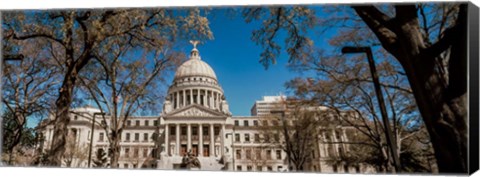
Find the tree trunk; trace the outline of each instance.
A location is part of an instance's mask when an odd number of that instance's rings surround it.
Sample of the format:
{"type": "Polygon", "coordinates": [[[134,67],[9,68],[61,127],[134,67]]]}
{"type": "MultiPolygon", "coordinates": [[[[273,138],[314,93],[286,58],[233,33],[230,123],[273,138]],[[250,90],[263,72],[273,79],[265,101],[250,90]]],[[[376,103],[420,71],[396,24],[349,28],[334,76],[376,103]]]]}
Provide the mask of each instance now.
{"type": "MultiPolygon", "coordinates": [[[[417,36],[421,36],[420,31],[415,30],[416,26],[411,26],[407,24],[401,27],[402,32],[396,34],[404,34],[399,40],[401,46],[401,50],[396,57],[401,59],[400,61],[407,75],[422,117],[429,132],[440,172],[457,173],[465,173],[467,170],[467,136],[466,113],[466,63],[466,26],[462,23],[456,24],[460,37],[455,38],[451,48],[451,56],[449,62],[449,83],[445,86],[444,79],[434,68],[437,55],[425,54],[421,53],[424,45],[422,40],[417,36]]],[[[459,14],[459,20],[463,16],[459,14]]]]}
{"type": "Polygon", "coordinates": [[[431,46],[426,46],[420,28],[415,5],[395,5],[396,17],[389,20],[391,24],[383,24],[379,25],[379,20],[385,21],[373,7],[354,7],[358,14],[367,24],[380,40],[384,49],[391,53],[401,64],[406,74],[411,87],[418,107],[430,136],[439,168],[439,172],[456,173],[467,173],[467,130],[466,117],[467,113],[466,106],[466,77],[466,52],[467,28],[466,24],[467,16],[466,17],[467,4],[460,5],[460,10],[456,24],[451,29],[441,40],[446,43],[444,48],[436,49],[431,46]],[[435,61],[440,54],[450,47],[451,53],[448,68],[448,80],[441,74],[437,70],[435,61]]]}
{"type": "Polygon", "coordinates": [[[439,77],[431,73],[427,74],[422,64],[416,64],[412,67],[405,70],[409,78],[410,84],[413,88],[416,101],[430,136],[439,168],[439,172],[450,172],[457,173],[466,172],[466,156],[467,148],[466,125],[465,94],[450,98],[450,99],[444,97],[450,93],[446,90],[443,94],[438,92],[442,86],[439,82],[439,77]],[[422,76],[430,76],[417,79],[422,76]],[[411,78],[418,77],[415,79],[411,78]]]}
{"type": "Polygon", "coordinates": [[[13,152],[14,154],[13,149],[14,148],[10,149],[6,152],[11,152],[9,154],[8,165],[13,165],[12,161],[13,157],[13,152]]]}
{"type": "Polygon", "coordinates": [[[386,172],[392,172],[391,163],[390,153],[388,151],[387,147],[383,148],[382,145],[383,144],[385,143],[381,141],[379,146],[382,154],[382,162],[381,164],[382,168],[386,174],[386,172]]]}
{"type": "Polygon", "coordinates": [[[70,107],[73,99],[72,96],[80,70],[91,60],[90,51],[93,47],[93,42],[89,40],[85,41],[84,50],[80,56],[76,60],[74,50],[75,46],[73,42],[74,38],[73,38],[75,15],[75,11],[70,11],[65,14],[65,52],[66,56],[65,57],[67,69],[62,85],[59,91],[59,96],[55,103],[56,109],[54,124],[54,132],[52,140],[52,145],[47,158],[48,165],[55,166],[59,166],[62,164],[61,160],[65,151],[66,139],[68,135],[68,131],[67,127],[70,121],[69,114],[70,107]]]}
{"type": "Polygon", "coordinates": [[[76,76],[77,76],[76,72],[71,72],[70,74],[66,74],[64,81],[64,83],[61,87],[59,97],[56,102],[56,109],[57,107],[54,123],[54,135],[52,139],[52,146],[48,154],[47,161],[49,166],[60,166],[63,155],[65,151],[66,139],[68,135],[68,131],[67,126],[70,122],[69,115],[69,108],[72,102],[72,95],[75,85],[76,76]]]}
{"type": "Polygon", "coordinates": [[[25,127],[25,116],[21,115],[19,112],[15,111],[15,115],[14,119],[17,123],[15,127],[13,129],[12,135],[11,144],[7,146],[6,152],[9,152],[9,156],[7,164],[12,165],[13,165],[13,155],[17,146],[22,140],[23,135],[25,127]]]}
{"type": "MultiPolygon", "coordinates": [[[[111,151],[110,156],[110,167],[113,168],[118,168],[118,161],[120,154],[120,136],[112,136],[112,142],[110,144],[111,151]]],[[[115,133],[114,133],[112,134],[117,134],[115,133]]]]}

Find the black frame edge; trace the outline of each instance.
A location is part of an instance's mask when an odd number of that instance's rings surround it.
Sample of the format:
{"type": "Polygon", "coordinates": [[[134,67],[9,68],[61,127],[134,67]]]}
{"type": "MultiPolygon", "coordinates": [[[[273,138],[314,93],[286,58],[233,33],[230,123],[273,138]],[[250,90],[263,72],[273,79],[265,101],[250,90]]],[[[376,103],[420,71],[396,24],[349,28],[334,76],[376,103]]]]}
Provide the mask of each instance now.
{"type": "Polygon", "coordinates": [[[469,109],[469,157],[468,170],[470,175],[479,170],[479,165],[479,101],[479,37],[479,9],[476,5],[469,1],[468,8],[468,22],[469,26],[468,29],[469,63],[468,68],[469,66],[469,109]]]}

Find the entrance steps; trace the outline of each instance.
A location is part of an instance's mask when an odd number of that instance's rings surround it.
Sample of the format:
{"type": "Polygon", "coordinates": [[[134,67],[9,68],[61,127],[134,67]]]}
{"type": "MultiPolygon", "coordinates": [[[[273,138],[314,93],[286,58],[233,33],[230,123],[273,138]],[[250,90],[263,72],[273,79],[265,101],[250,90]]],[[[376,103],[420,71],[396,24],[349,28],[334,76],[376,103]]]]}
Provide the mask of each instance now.
{"type": "MultiPolygon", "coordinates": [[[[220,157],[197,157],[200,162],[201,166],[200,170],[205,171],[221,171],[224,165],[219,163],[220,157]]],[[[158,169],[175,169],[179,167],[179,166],[182,162],[183,157],[174,155],[175,156],[162,156],[157,162],[158,169]]]]}

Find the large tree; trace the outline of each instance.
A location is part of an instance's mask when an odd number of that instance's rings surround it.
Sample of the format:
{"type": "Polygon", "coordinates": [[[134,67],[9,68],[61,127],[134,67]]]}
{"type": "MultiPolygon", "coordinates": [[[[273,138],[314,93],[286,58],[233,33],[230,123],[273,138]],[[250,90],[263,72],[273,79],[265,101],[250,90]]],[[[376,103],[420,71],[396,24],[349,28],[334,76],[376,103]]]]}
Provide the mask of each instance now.
{"type": "Polygon", "coordinates": [[[262,125],[260,129],[265,138],[263,142],[265,144],[274,147],[278,147],[285,151],[287,155],[288,169],[296,171],[305,171],[305,165],[311,160],[312,154],[318,142],[318,135],[325,122],[327,122],[327,112],[322,111],[319,106],[314,106],[302,101],[294,99],[294,100],[286,99],[288,100],[282,100],[280,104],[277,105],[276,110],[271,112],[271,114],[264,117],[263,119],[270,123],[267,125],[262,125]]]}
{"type": "MultiPolygon", "coordinates": [[[[353,5],[351,9],[343,8],[339,11],[328,11],[323,15],[314,11],[322,8],[312,9],[298,6],[288,7],[254,8],[245,9],[243,14],[246,18],[247,22],[256,19],[264,20],[263,26],[258,30],[253,32],[253,40],[264,48],[260,61],[267,66],[278,56],[281,47],[275,39],[279,37],[279,31],[285,30],[289,32],[286,36],[284,47],[290,56],[291,61],[301,60],[314,40],[308,38],[307,29],[314,27],[337,27],[334,29],[344,35],[343,28],[353,31],[366,26],[370,30],[361,37],[375,36],[366,40],[374,41],[396,59],[407,78],[419,110],[431,138],[440,172],[461,173],[467,172],[467,144],[468,140],[466,99],[467,95],[467,71],[466,67],[467,59],[467,3],[437,3],[433,4],[360,5],[353,5]],[[338,18],[341,13],[349,15],[338,18]]],[[[350,45],[360,45],[353,41],[350,45]]]]}
{"type": "Polygon", "coordinates": [[[0,159],[8,165],[24,165],[29,164],[28,157],[29,153],[34,149],[35,143],[35,139],[34,130],[31,128],[19,126],[18,122],[15,117],[13,113],[7,111],[2,114],[2,147],[3,150],[1,156],[3,157],[0,159]]]}
{"type": "Polygon", "coordinates": [[[63,156],[62,161],[66,167],[85,167],[87,162],[89,151],[88,145],[86,144],[82,144],[78,143],[78,141],[75,129],[70,129],[71,133],[67,138],[66,146],[66,150],[63,156]]]}
{"type": "Polygon", "coordinates": [[[131,46],[130,51],[137,50],[145,52],[156,50],[164,45],[165,40],[174,41],[179,37],[195,36],[199,39],[203,39],[207,36],[211,36],[207,21],[198,10],[192,10],[180,12],[167,9],[122,9],[86,10],[14,11],[3,13],[2,30],[6,33],[10,33],[9,38],[16,40],[31,40],[31,42],[38,42],[49,43],[49,45],[38,45],[36,50],[41,50],[48,48],[51,52],[51,57],[57,61],[57,67],[61,68],[63,77],[58,92],[58,97],[55,104],[56,108],[54,124],[54,133],[52,145],[47,157],[50,165],[57,166],[61,165],[61,159],[65,151],[69,111],[73,98],[73,94],[76,88],[79,74],[82,70],[91,60],[96,58],[96,52],[112,47],[117,44],[108,41],[117,38],[125,38],[129,41],[123,45],[131,46]]]}
{"type": "Polygon", "coordinates": [[[441,33],[441,37],[431,44],[428,36],[423,36],[429,32],[423,30],[418,16],[419,6],[413,5],[395,5],[395,16],[391,17],[384,14],[373,6],[357,6],[353,8],[376,35],[385,50],[392,54],[401,64],[406,74],[415,97],[417,105],[428,130],[433,144],[440,172],[448,172],[463,173],[468,171],[468,153],[467,110],[466,106],[467,92],[467,44],[467,4],[458,5],[458,16],[451,26],[441,33]],[[441,55],[448,51],[448,56],[441,55]]]}
{"type": "MultiPolygon", "coordinates": [[[[121,135],[127,124],[133,117],[141,112],[158,109],[158,106],[163,97],[160,91],[164,83],[165,75],[179,64],[183,56],[173,52],[166,52],[170,50],[166,46],[163,48],[159,48],[157,52],[152,54],[130,56],[122,52],[127,50],[124,48],[110,48],[97,54],[98,60],[95,60],[100,67],[90,67],[84,75],[83,73],[80,80],[83,87],[89,98],[93,100],[102,113],[101,119],[107,124],[102,126],[106,133],[108,142],[110,143],[110,163],[113,168],[117,167],[120,150],[121,135]],[[96,72],[90,69],[98,70],[96,72]]],[[[120,40],[111,41],[118,44],[129,41],[120,39],[120,40]]]]}
{"type": "MultiPolygon", "coordinates": [[[[373,98],[377,95],[376,94],[371,81],[370,71],[363,57],[346,58],[345,56],[325,56],[325,52],[320,51],[312,53],[310,57],[305,57],[305,60],[297,65],[293,65],[293,69],[312,72],[316,73],[315,77],[305,78],[297,78],[287,83],[288,88],[292,89],[297,96],[305,100],[309,100],[327,107],[330,114],[336,117],[338,122],[352,128],[357,132],[353,134],[362,134],[366,139],[360,141],[344,142],[336,142],[338,143],[357,144],[354,146],[368,146],[375,150],[374,154],[363,153],[363,155],[371,156],[377,156],[378,160],[374,161],[367,158],[363,161],[358,161],[355,163],[370,163],[376,166],[393,171],[391,163],[391,157],[386,145],[385,129],[382,123],[377,100],[373,98]]],[[[414,139],[424,126],[414,102],[414,99],[405,77],[394,69],[396,68],[383,57],[383,61],[378,67],[378,74],[382,76],[381,86],[386,98],[386,106],[388,109],[388,115],[392,128],[393,139],[398,145],[395,151],[400,158],[405,149],[409,149],[411,144],[402,143],[406,140],[414,139]]]]}
{"type": "Polygon", "coordinates": [[[46,51],[41,51],[31,50],[38,43],[30,43],[30,41],[15,41],[3,39],[3,48],[5,52],[10,53],[17,50],[23,54],[14,61],[5,61],[3,65],[2,90],[2,108],[5,114],[3,124],[3,148],[7,154],[8,152],[10,157],[7,163],[13,166],[12,156],[16,153],[15,150],[19,144],[23,144],[22,142],[25,138],[33,136],[31,127],[27,127],[27,123],[33,124],[40,121],[42,116],[45,116],[49,111],[52,105],[53,101],[55,95],[50,93],[59,85],[56,81],[58,71],[48,65],[52,63],[46,55],[46,51]],[[24,46],[20,48],[13,48],[17,45],[24,46]]]}

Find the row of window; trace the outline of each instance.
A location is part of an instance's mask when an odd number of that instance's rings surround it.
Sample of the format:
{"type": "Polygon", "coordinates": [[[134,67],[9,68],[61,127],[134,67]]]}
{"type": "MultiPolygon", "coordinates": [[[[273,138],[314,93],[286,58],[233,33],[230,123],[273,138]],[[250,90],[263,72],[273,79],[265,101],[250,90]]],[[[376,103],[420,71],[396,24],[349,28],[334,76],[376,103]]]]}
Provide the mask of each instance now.
{"type": "MultiPolygon", "coordinates": [[[[134,133],[134,140],[132,141],[138,142],[140,139],[140,133],[134,133]]],[[[148,142],[149,140],[149,134],[147,133],[143,133],[143,140],[144,142],[148,142]]],[[[125,136],[125,140],[123,141],[128,142],[131,140],[130,137],[130,133],[126,133],[125,136]]]]}
{"type": "MultiPolygon", "coordinates": [[[[269,105],[273,106],[284,105],[284,103],[280,102],[256,102],[256,105],[264,105],[271,106],[269,105]]],[[[280,101],[279,99],[278,101],[280,101]]]]}
{"type": "MultiPolygon", "coordinates": [[[[151,165],[150,163],[150,168],[155,169],[157,168],[157,164],[156,163],[152,163],[151,165]]],[[[128,168],[131,166],[127,163],[124,163],[123,168],[128,168]]],[[[132,164],[132,168],[138,168],[137,164],[132,164]]],[[[145,165],[141,168],[147,168],[147,166],[145,165]]]]}
{"type": "MultiPolygon", "coordinates": [[[[197,134],[198,136],[200,132],[198,131],[200,130],[202,131],[202,135],[205,136],[210,135],[210,127],[206,126],[191,126],[191,135],[196,136],[197,134]]],[[[180,135],[185,136],[187,135],[188,131],[188,127],[186,126],[181,126],[180,129],[180,135]]],[[[176,126],[170,126],[169,129],[169,135],[172,135],[170,136],[176,135],[176,126]]],[[[214,127],[214,135],[217,136],[220,134],[220,127],[214,127]]]]}
{"type": "MultiPolygon", "coordinates": [[[[333,157],[337,156],[337,155],[334,150],[334,148],[335,148],[333,144],[329,144],[328,146],[327,144],[327,156],[329,156],[333,157]]],[[[340,157],[344,157],[346,155],[344,150],[342,146],[343,145],[338,145],[337,150],[339,158],[340,157]]]]}
{"type": "MultiPolygon", "coordinates": [[[[106,141],[105,138],[105,133],[101,132],[100,134],[99,132],[99,136],[98,140],[99,142],[103,142],[106,141]]],[[[148,142],[150,137],[149,133],[143,133],[143,139],[141,139],[145,142],[148,142]]],[[[136,142],[140,141],[140,133],[134,133],[134,140],[132,140],[136,142]]],[[[131,136],[130,136],[131,134],[126,132],[124,141],[127,142],[131,141],[131,136]]],[[[153,134],[151,135],[153,136],[153,134]]],[[[153,139],[153,137],[151,138],[153,139]]]]}
{"type": "MultiPolygon", "coordinates": [[[[348,165],[344,164],[343,167],[343,171],[344,173],[348,173],[350,172],[350,168],[348,165]]],[[[355,174],[356,173],[360,173],[361,171],[361,170],[359,165],[354,165],[356,166],[353,166],[355,174]]],[[[246,171],[253,171],[253,166],[251,165],[246,165],[245,167],[246,171]]],[[[264,170],[263,166],[259,165],[255,167],[256,171],[264,171],[264,170]]],[[[236,171],[243,171],[244,168],[243,167],[245,166],[239,165],[236,166],[236,171]]],[[[338,166],[335,164],[332,165],[333,172],[338,172],[338,166]]],[[[271,166],[267,166],[266,170],[269,171],[273,171],[273,167],[271,166]]],[[[277,166],[277,171],[281,171],[283,170],[283,166],[277,166]]],[[[317,168],[314,164],[313,169],[315,171],[317,171],[317,168]]]]}
{"type": "Polygon", "coordinates": [[[155,153],[156,153],[155,149],[149,150],[149,148],[143,148],[142,151],[142,156],[139,156],[139,154],[140,148],[133,148],[133,152],[131,155],[131,149],[127,147],[128,148],[124,148],[124,152],[123,157],[128,158],[132,157],[133,158],[138,158],[142,157],[144,158],[151,157],[155,158],[155,153]]]}
{"type": "MultiPolygon", "coordinates": [[[[349,173],[350,171],[349,169],[351,168],[346,164],[344,164],[343,167],[343,172],[345,173],[349,173]]],[[[355,171],[353,172],[357,173],[360,173],[361,171],[360,167],[358,164],[353,166],[355,171]]],[[[338,172],[338,168],[339,168],[337,164],[333,164],[332,166],[333,172],[338,172]]]]}
{"type": "MultiPolygon", "coordinates": [[[[236,152],[235,158],[238,159],[243,159],[250,160],[254,158],[257,159],[261,159],[272,160],[274,159],[272,156],[272,150],[269,149],[265,150],[265,156],[262,155],[262,149],[255,149],[255,157],[253,157],[252,150],[253,149],[244,149],[246,150],[237,149],[236,152]],[[241,152],[244,151],[244,154],[241,152]]],[[[275,160],[282,160],[282,150],[275,150],[275,156],[275,160]]]]}
{"type": "MultiPolygon", "coordinates": [[[[247,120],[243,120],[243,124],[241,125],[240,124],[240,120],[235,120],[234,123],[235,126],[244,126],[247,127],[251,125],[255,126],[259,126],[259,122],[258,120],[247,120]],[[253,123],[251,124],[250,125],[250,121],[253,123]]],[[[276,120],[271,120],[271,123],[269,124],[267,120],[262,120],[262,124],[260,125],[266,126],[271,125],[276,126],[280,125],[278,124],[280,123],[276,120]]]]}
{"type": "MultiPolygon", "coordinates": [[[[243,142],[245,143],[252,142],[251,139],[251,137],[249,133],[245,133],[243,136],[244,140],[243,142]]],[[[253,142],[257,143],[261,142],[261,140],[260,134],[256,133],[255,133],[253,137],[253,142]]],[[[269,134],[263,134],[263,140],[262,142],[271,142],[271,139],[269,134]]],[[[241,142],[241,135],[240,133],[236,133],[235,136],[235,142],[241,142]]],[[[273,134],[273,139],[275,142],[279,142],[280,140],[280,135],[278,134],[273,134]]]]}
{"type": "MultiPolygon", "coordinates": [[[[102,125],[106,125],[107,124],[105,120],[101,120],[101,123],[102,125]]],[[[79,118],[78,114],[77,116],[76,114],[74,117],[74,120],[78,120],[79,118]]],[[[96,121],[98,124],[98,119],[96,121]]],[[[90,118],[90,120],[91,120],[91,119],[90,118]]]]}
{"type": "Polygon", "coordinates": [[[183,82],[198,81],[196,80],[200,81],[209,82],[213,84],[217,84],[218,83],[214,81],[216,80],[212,80],[208,78],[198,77],[199,78],[193,77],[194,78],[186,77],[188,78],[184,78],[181,80],[176,80],[178,81],[173,83],[175,84],[179,84],[183,82]]]}
{"type": "MultiPolygon", "coordinates": [[[[253,171],[253,166],[251,165],[246,165],[245,167],[246,171],[253,171]]],[[[256,167],[256,171],[264,171],[264,170],[263,166],[259,165],[257,166],[256,167]]],[[[243,171],[243,166],[241,165],[237,165],[236,167],[236,171],[243,171]]],[[[273,167],[271,166],[267,166],[266,169],[266,171],[273,171],[273,167]]],[[[282,171],[283,167],[284,166],[277,166],[277,171],[282,171]]]]}
{"type": "MultiPolygon", "coordinates": [[[[146,158],[151,156],[151,157],[155,158],[156,150],[156,149],[143,148],[142,151],[142,156],[139,156],[140,150],[142,148],[133,148],[133,153],[132,155],[129,147],[127,147],[122,149],[124,149],[123,157],[128,158],[132,157],[134,158],[141,157],[146,158]]],[[[108,151],[106,151],[102,148],[98,148],[97,151],[103,151],[105,152],[107,157],[109,157],[111,152],[111,150],[109,147],[108,151]]]]}
{"type": "MultiPolygon", "coordinates": [[[[332,132],[322,131],[321,135],[324,135],[325,140],[327,141],[331,141],[331,136],[333,136],[333,133],[332,132]]],[[[338,141],[342,141],[342,134],[339,130],[335,130],[335,137],[337,140],[338,141]]]]}
{"type": "MultiPolygon", "coordinates": [[[[153,120],[153,124],[151,125],[150,124],[150,120],[144,120],[144,122],[143,126],[154,126],[158,126],[158,120],[153,120]]],[[[136,127],[141,126],[140,123],[142,121],[138,120],[135,120],[135,125],[133,126],[136,126],[138,126],[136,127]]],[[[126,125],[128,127],[132,126],[132,120],[127,120],[126,125]]]]}
{"type": "MultiPolygon", "coordinates": [[[[158,126],[158,120],[153,120],[153,124],[150,124],[150,120],[144,120],[144,124],[141,126],[158,126]]],[[[132,126],[132,120],[127,120],[126,125],[127,126],[132,126]]],[[[138,126],[140,126],[140,122],[142,121],[138,120],[135,120],[135,124],[134,126],[138,126]]],[[[102,120],[101,123],[103,125],[107,125],[107,122],[104,120],[102,120]]],[[[75,115],[74,118],[74,120],[78,120],[79,116],[75,115]]]]}

